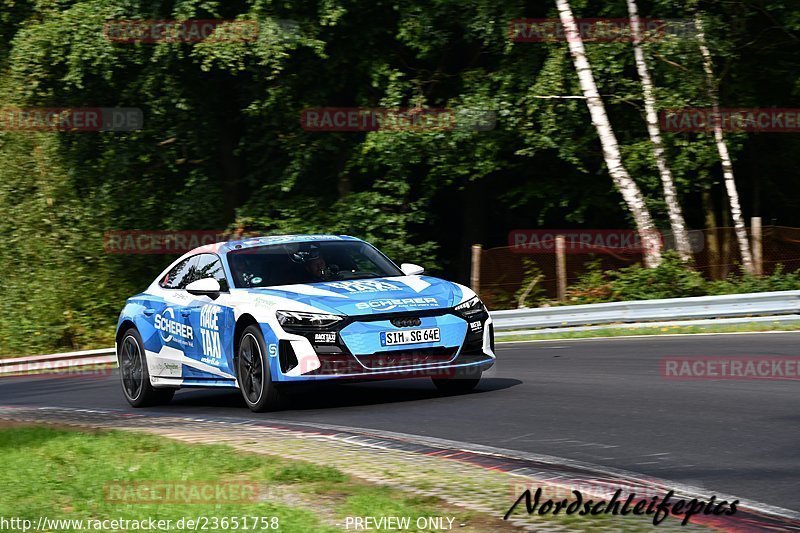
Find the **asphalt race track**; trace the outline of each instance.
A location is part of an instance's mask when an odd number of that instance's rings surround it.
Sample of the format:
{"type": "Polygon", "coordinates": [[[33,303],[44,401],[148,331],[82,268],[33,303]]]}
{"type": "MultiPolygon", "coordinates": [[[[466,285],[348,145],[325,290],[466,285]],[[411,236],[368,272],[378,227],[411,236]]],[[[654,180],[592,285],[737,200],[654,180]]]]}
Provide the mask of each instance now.
{"type": "MultiPolygon", "coordinates": [[[[241,418],[261,417],[276,420],[325,423],[423,435],[560,457],[622,469],[707,489],[708,495],[720,492],[800,512],[800,382],[785,380],[674,381],[661,378],[659,360],[666,356],[797,356],[800,333],[632,338],[608,340],[557,341],[499,345],[497,370],[472,395],[441,397],[427,379],[335,385],[293,393],[284,411],[259,415],[249,413],[237,391],[180,390],[171,406],[157,408],[160,413],[241,418]]],[[[0,378],[0,405],[50,406],[130,410],[119,389],[117,373],[105,376],[48,378],[0,378]]]]}

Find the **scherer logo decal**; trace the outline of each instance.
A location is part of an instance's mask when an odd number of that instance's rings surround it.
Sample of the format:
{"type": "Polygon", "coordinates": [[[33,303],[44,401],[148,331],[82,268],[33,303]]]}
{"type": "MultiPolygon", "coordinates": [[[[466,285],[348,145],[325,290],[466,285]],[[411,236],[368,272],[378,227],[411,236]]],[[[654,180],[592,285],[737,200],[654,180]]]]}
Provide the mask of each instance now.
{"type": "Polygon", "coordinates": [[[164,343],[168,343],[174,340],[179,344],[193,346],[193,331],[191,327],[178,320],[175,320],[174,311],[170,306],[164,310],[163,314],[156,314],[154,324],[155,329],[161,331],[160,336],[164,343]]]}
{"type": "Polygon", "coordinates": [[[360,310],[369,309],[379,312],[390,311],[400,306],[412,308],[426,308],[438,306],[438,299],[430,297],[423,298],[386,299],[373,300],[368,302],[360,302],[356,304],[356,308],[360,310]]]}

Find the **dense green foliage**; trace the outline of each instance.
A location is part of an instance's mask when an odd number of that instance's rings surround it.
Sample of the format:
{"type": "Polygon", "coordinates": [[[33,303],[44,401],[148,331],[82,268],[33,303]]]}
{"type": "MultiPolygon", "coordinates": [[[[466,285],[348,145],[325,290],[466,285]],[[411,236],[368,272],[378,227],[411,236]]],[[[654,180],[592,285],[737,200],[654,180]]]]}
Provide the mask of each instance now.
{"type": "MultiPolygon", "coordinates": [[[[507,36],[511,19],[557,17],[553,2],[470,0],[263,0],[150,2],[109,0],[0,0],[0,106],[138,107],[143,111],[144,129],[127,133],[0,133],[0,232],[7,243],[0,251],[0,355],[107,344],[124,297],[143,289],[170,257],[106,254],[102,245],[105,231],[133,229],[237,229],[267,233],[319,231],[349,233],[372,241],[397,260],[423,263],[431,272],[466,281],[470,244],[503,245],[511,228],[550,227],[625,228],[631,224],[609,179],[583,100],[554,98],[580,94],[565,43],[513,43],[507,36]],[[323,133],[303,131],[298,120],[302,109],[319,106],[448,107],[461,116],[494,111],[497,126],[488,132],[466,127],[440,132],[323,133]],[[255,20],[259,28],[256,42],[116,43],[103,36],[103,23],[116,19],[189,19],[255,20]]],[[[800,91],[796,66],[800,60],[800,6],[788,1],[742,0],[691,3],[659,0],[639,3],[642,17],[686,20],[697,9],[706,22],[724,107],[792,107],[800,91]]],[[[641,92],[629,42],[586,44],[628,167],[661,225],[665,219],[658,179],[642,116],[641,92]]],[[[756,213],[785,225],[798,225],[797,136],[786,134],[729,135],[747,217],[756,213]]],[[[703,227],[709,212],[723,225],[718,156],[707,134],[666,134],[670,160],[690,227],[703,227]],[[702,205],[699,193],[710,189],[715,206],[702,205]]],[[[661,108],[708,106],[698,48],[691,38],[666,37],[646,44],[661,108]]],[[[579,17],[627,17],[624,1],[576,0],[572,5],[579,17]]],[[[678,284],[687,295],[695,292],[690,272],[678,284]]]]}
{"type": "Polygon", "coordinates": [[[800,271],[786,274],[780,266],[770,276],[758,277],[747,275],[732,275],[725,280],[709,281],[680,259],[675,252],[667,252],[662,263],[656,268],[647,269],[638,264],[617,270],[601,270],[597,263],[589,264],[586,271],[567,291],[567,304],[585,304],[620,301],[656,299],[788,290],[800,290],[800,271]]]}

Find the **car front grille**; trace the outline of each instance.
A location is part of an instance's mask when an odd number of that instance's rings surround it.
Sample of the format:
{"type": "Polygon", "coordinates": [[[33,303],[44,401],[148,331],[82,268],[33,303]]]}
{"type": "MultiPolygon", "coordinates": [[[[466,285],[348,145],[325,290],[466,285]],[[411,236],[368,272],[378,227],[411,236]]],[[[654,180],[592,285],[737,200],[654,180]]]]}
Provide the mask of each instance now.
{"type": "Polygon", "coordinates": [[[368,369],[373,370],[378,370],[404,367],[423,366],[449,363],[454,358],[458,350],[458,347],[437,347],[431,348],[402,350],[377,352],[371,355],[357,357],[360,362],[368,369]]]}
{"type": "MultiPolygon", "coordinates": [[[[426,372],[434,372],[450,364],[469,364],[485,360],[486,356],[483,352],[483,331],[471,331],[468,325],[465,337],[459,346],[444,346],[388,350],[367,354],[352,354],[339,333],[334,344],[328,345],[314,342],[313,337],[307,335],[312,343],[321,364],[319,368],[305,374],[318,376],[357,375],[372,374],[376,376],[383,374],[410,373],[422,375],[426,372]]],[[[350,324],[357,322],[389,321],[397,328],[421,326],[423,318],[450,315],[462,317],[451,309],[426,309],[410,312],[385,313],[365,315],[347,318],[344,324],[337,325],[336,329],[340,331],[350,324]]],[[[469,317],[471,321],[479,320],[483,322],[489,317],[484,314],[469,317]]]]}

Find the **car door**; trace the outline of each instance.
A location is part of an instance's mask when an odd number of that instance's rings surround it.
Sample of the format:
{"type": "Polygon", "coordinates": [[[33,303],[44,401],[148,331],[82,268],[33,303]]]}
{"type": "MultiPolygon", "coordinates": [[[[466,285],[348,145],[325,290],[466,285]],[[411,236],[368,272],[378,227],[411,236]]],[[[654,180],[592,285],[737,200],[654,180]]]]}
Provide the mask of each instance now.
{"type": "Polygon", "coordinates": [[[159,285],[163,290],[163,297],[155,298],[149,301],[144,311],[145,318],[151,322],[157,335],[154,344],[158,344],[153,351],[160,352],[162,347],[172,347],[185,353],[191,349],[194,341],[192,332],[185,327],[185,321],[182,315],[185,305],[191,300],[185,290],[197,262],[197,256],[192,256],[183,260],[177,264],[160,280],[159,285]]]}
{"type": "MultiPolygon", "coordinates": [[[[200,363],[192,376],[198,379],[219,379],[224,374],[232,375],[232,343],[229,342],[234,323],[233,310],[229,307],[221,305],[209,296],[190,296],[191,300],[180,310],[187,326],[192,330],[195,337],[194,346],[185,354],[190,358],[200,363]]],[[[229,287],[220,258],[214,253],[205,253],[197,256],[197,261],[189,277],[188,283],[205,278],[213,278],[218,281],[223,292],[227,292],[229,287]]]]}

